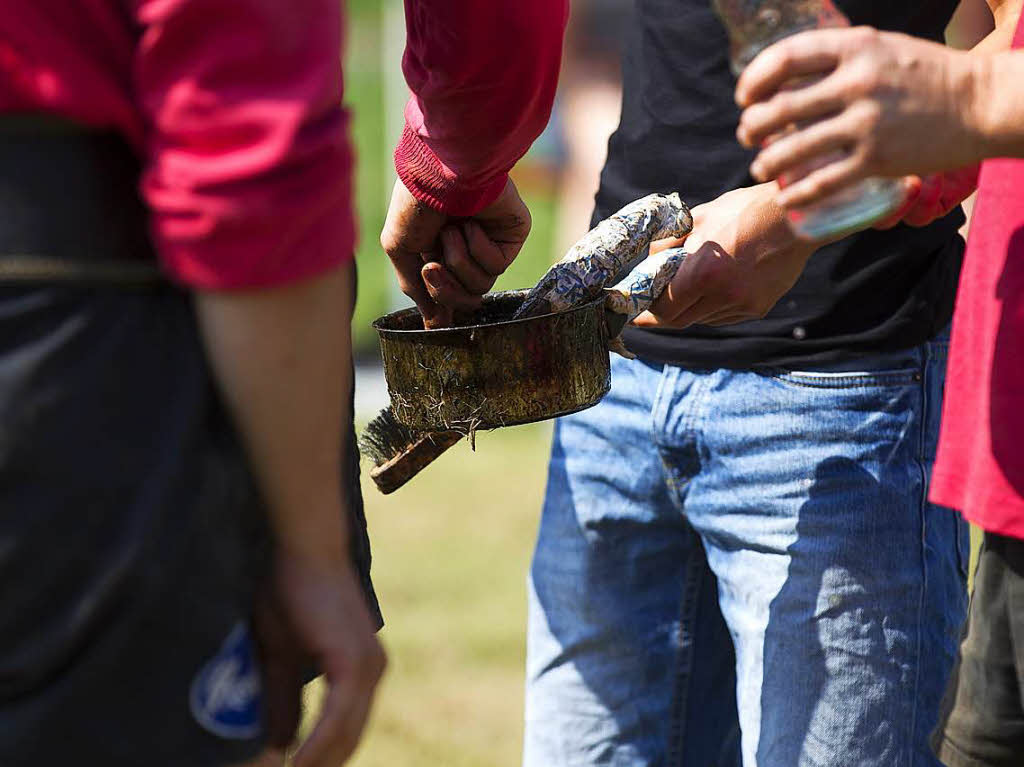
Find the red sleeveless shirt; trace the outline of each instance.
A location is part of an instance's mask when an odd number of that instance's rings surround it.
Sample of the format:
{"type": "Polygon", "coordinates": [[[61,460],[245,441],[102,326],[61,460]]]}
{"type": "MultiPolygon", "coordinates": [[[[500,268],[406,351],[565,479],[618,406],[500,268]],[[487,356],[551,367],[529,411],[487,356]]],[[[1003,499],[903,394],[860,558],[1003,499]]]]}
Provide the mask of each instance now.
{"type": "MultiPolygon", "coordinates": [[[[1024,160],[995,159],[983,164],[954,317],[940,440],[930,495],[933,502],[960,509],[967,518],[988,531],[1024,539],[1024,160]]],[[[1024,16],[1016,31],[1013,48],[1024,48],[1024,16]]],[[[1022,98],[1019,94],[1003,94],[1003,98],[1022,98]]]]}

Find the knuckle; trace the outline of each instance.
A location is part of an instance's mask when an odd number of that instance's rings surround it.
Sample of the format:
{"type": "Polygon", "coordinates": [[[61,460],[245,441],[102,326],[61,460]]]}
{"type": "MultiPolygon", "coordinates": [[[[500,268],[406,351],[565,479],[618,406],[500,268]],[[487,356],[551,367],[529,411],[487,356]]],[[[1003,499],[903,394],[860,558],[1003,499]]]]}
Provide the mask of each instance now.
{"type": "Polygon", "coordinates": [[[858,25],[851,30],[851,41],[859,47],[869,43],[875,42],[878,38],[878,33],[876,29],[867,25],[858,25]]]}
{"type": "Polygon", "coordinates": [[[780,93],[774,96],[770,101],[758,106],[757,111],[752,114],[752,125],[762,131],[767,131],[773,128],[786,119],[794,104],[793,95],[780,93]]]}
{"type": "Polygon", "coordinates": [[[791,69],[795,63],[795,58],[789,44],[784,44],[775,47],[772,53],[773,58],[770,63],[773,71],[779,74],[783,74],[791,69]]]}
{"type": "Polygon", "coordinates": [[[846,64],[844,68],[837,71],[833,76],[837,91],[841,94],[842,101],[848,106],[865,95],[868,75],[863,62],[854,61],[846,64]]]}
{"type": "Polygon", "coordinates": [[[820,173],[815,177],[810,179],[804,183],[804,190],[807,195],[814,196],[819,196],[823,194],[827,191],[827,185],[824,177],[820,173]]]}
{"type": "Polygon", "coordinates": [[[868,64],[860,65],[855,71],[854,76],[854,86],[858,94],[863,95],[871,94],[877,90],[880,84],[880,74],[876,68],[868,64]]]}
{"type": "Polygon", "coordinates": [[[860,103],[858,110],[859,118],[863,125],[869,129],[873,130],[880,124],[884,115],[883,110],[880,104],[873,100],[867,100],[860,103]]]}
{"type": "Polygon", "coordinates": [[[773,176],[778,169],[779,163],[779,155],[780,151],[777,145],[773,145],[767,149],[763,150],[758,157],[758,162],[766,175],[773,176]]]}
{"type": "Polygon", "coordinates": [[[390,256],[397,252],[398,248],[398,239],[390,230],[383,230],[379,238],[379,242],[382,249],[390,256]]]}
{"type": "Polygon", "coordinates": [[[520,213],[521,226],[526,233],[532,230],[532,215],[529,210],[524,204],[520,213]]]}

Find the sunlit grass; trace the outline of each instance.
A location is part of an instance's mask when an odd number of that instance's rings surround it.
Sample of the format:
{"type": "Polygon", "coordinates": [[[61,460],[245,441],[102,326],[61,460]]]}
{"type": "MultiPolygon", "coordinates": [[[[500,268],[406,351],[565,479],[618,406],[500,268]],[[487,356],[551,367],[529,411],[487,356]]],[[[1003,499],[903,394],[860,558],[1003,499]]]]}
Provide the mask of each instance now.
{"type": "Polygon", "coordinates": [[[364,477],[364,492],[374,545],[374,576],[387,624],[381,636],[389,651],[390,664],[366,738],[353,764],[357,767],[393,767],[397,765],[443,765],[447,767],[512,767],[519,764],[521,750],[526,573],[542,497],[550,426],[534,425],[479,434],[476,453],[463,441],[403,489],[388,498],[378,494],[369,479],[364,477]]]}

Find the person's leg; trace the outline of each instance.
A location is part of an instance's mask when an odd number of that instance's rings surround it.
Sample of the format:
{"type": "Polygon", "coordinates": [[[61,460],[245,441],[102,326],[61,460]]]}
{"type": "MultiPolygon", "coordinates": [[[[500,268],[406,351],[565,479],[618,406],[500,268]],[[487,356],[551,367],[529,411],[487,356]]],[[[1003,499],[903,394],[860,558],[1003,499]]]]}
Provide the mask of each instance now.
{"type": "Polygon", "coordinates": [[[720,371],[704,376],[701,410],[681,435],[670,414],[661,437],[669,466],[673,449],[687,449],[695,433],[702,466],[681,494],[685,514],[703,538],[710,566],[718,578],[721,609],[736,643],[739,712],[745,767],[935,767],[927,740],[954,657],[957,636],[965,610],[966,528],[958,514],[926,504],[928,475],[934,452],[945,360],[943,343],[865,360],[859,372],[787,373],[775,376],[720,371]]]}
{"type": "MultiPolygon", "coordinates": [[[[612,391],[598,407],[561,420],[556,427],[547,492],[530,583],[525,765],[531,767],[694,765],[698,767],[734,767],[738,762],[738,731],[735,702],[732,646],[717,606],[715,580],[708,568],[701,544],[672,501],[662,459],[652,441],[652,419],[659,418],[670,400],[687,399],[679,371],[614,358],[612,391]]],[[[696,468],[695,453],[686,459],[696,468]]]]}
{"type": "Polygon", "coordinates": [[[1024,761],[1024,541],[987,533],[976,572],[969,619],[956,668],[947,690],[940,723],[933,738],[936,753],[948,767],[1019,767],[1024,761]]]}

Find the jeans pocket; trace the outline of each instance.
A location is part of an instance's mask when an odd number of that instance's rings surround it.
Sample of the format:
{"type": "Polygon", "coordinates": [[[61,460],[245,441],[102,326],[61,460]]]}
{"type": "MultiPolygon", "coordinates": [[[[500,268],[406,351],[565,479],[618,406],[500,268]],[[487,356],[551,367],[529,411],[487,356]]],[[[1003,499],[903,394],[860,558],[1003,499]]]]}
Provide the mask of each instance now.
{"type": "Polygon", "coordinates": [[[772,378],[787,385],[809,388],[828,389],[846,389],[907,386],[922,381],[922,370],[918,367],[883,370],[830,372],[826,371],[779,371],[772,374],[772,378]]]}

